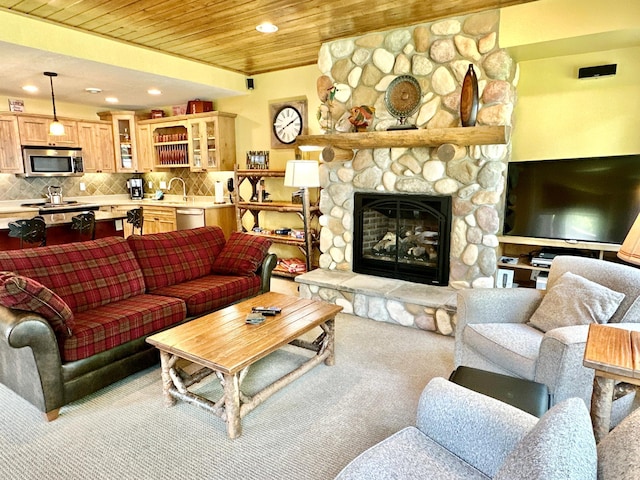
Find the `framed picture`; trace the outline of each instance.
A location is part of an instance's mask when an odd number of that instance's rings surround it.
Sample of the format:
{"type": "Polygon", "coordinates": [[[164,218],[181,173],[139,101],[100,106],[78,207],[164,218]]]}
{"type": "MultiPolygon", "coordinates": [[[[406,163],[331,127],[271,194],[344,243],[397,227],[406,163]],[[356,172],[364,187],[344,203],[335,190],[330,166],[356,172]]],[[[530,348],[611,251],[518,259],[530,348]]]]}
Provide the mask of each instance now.
{"type": "Polygon", "coordinates": [[[24,112],[24,101],[19,99],[8,99],[9,107],[10,111],[13,112],[24,112]]]}
{"type": "Polygon", "coordinates": [[[248,151],[246,158],[246,169],[269,169],[269,151],[248,151]]]}

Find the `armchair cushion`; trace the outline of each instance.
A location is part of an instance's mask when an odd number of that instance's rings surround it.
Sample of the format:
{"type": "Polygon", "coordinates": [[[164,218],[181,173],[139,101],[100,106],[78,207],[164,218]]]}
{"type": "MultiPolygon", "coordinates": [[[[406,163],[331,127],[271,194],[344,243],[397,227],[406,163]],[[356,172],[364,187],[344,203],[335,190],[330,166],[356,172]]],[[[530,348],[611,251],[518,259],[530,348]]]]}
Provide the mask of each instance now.
{"type": "Polygon", "coordinates": [[[56,334],[62,337],[68,337],[72,336],[73,314],[69,306],[54,292],[33,279],[10,272],[0,272],[0,304],[8,308],[13,308],[37,313],[43,316],[49,323],[56,334]]]}
{"type": "Polygon", "coordinates": [[[555,406],[544,415],[509,455],[495,477],[496,480],[507,480],[517,478],[529,479],[540,478],[547,480],[595,479],[597,467],[596,446],[588,413],[583,402],[576,398],[571,398],[555,406]]]}
{"type": "Polygon", "coordinates": [[[626,294],[617,292],[570,272],[565,272],[547,292],[538,308],[531,317],[529,324],[534,327],[544,332],[561,327],[594,323],[607,323],[618,308],[626,294]]]}

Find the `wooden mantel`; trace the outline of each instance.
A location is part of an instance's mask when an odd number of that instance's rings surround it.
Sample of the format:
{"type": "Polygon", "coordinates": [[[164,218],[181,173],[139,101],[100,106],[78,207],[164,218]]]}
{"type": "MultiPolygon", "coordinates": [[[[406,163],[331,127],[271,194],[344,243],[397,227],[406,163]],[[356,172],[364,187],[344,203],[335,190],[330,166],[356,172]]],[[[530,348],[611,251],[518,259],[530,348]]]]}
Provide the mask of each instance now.
{"type": "Polygon", "coordinates": [[[507,144],[510,137],[510,126],[477,126],[475,127],[465,127],[426,129],[404,130],[316,135],[302,135],[297,137],[296,143],[298,147],[330,147],[342,149],[395,148],[434,147],[446,144],[462,146],[475,145],[488,145],[507,144]]]}

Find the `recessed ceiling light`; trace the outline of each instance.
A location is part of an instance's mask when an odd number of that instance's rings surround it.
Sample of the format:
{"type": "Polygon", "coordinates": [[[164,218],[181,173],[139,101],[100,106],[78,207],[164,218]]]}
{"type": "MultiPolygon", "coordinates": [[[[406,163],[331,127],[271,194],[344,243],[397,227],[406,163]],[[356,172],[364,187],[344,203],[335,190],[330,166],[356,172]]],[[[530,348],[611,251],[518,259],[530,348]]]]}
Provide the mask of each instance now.
{"type": "Polygon", "coordinates": [[[101,92],[103,91],[99,88],[95,87],[87,87],[89,88],[85,88],[85,91],[92,94],[96,94],[101,92]]]}
{"type": "Polygon", "coordinates": [[[151,95],[158,95],[162,94],[161,90],[154,88],[152,88],[148,90],[147,93],[151,95]]]}
{"type": "Polygon", "coordinates": [[[111,103],[118,103],[118,99],[115,97],[106,97],[105,100],[106,102],[111,103]]]}
{"type": "Polygon", "coordinates": [[[265,33],[273,33],[277,31],[278,31],[278,27],[275,25],[269,22],[264,22],[259,25],[255,27],[258,32],[265,33]]]}
{"type": "Polygon", "coordinates": [[[38,91],[38,89],[36,86],[32,85],[26,85],[22,87],[23,90],[28,92],[30,93],[34,93],[38,91]]]}

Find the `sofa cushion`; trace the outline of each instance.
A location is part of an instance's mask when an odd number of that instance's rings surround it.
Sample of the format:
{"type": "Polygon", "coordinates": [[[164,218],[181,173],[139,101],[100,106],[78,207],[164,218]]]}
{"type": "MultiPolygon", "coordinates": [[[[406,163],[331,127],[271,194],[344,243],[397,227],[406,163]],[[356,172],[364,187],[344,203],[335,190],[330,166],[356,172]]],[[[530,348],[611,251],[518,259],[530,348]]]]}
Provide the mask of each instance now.
{"type": "Polygon", "coordinates": [[[3,270],[9,270],[36,280],[59,295],[75,314],[93,309],[97,307],[143,293],[145,286],[140,267],[125,239],[118,237],[109,237],[101,239],[20,250],[0,251],[0,264],[3,270]]]}
{"type": "Polygon", "coordinates": [[[626,418],[599,442],[597,447],[598,459],[598,480],[637,480],[640,476],[640,409],[637,409],[626,418]]]}
{"type": "Polygon", "coordinates": [[[542,332],[525,324],[517,323],[480,323],[478,324],[468,324],[463,331],[463,341],[471,348],[501,367],[506,371],[523,378],[534,380],[536,365],[541,343],[544,336],[542,332]]]}
{"type": "Polygon", "coordinates": [[[6,307],[38,313],[47,319],[56,334],[63,337],[71,337],[73,324],[73,313],[67,304],[55,293],[35,280],[10,272],[0,272],[0,303],[6,307]]]}
{"type": "Polygon", "coordinates": [[[254,274],[249,276],[239,276],[209,275],[175,285],[165,287],[154,290],[153,294],[180,298],[186,303],[188,316],[198,315],[215,310],[233,303],[237,301],[258,294],[261,285],[259,276],[254,274]]]}
{"type": "Polygon", "coordinates": [[[532,316],[529,322],[530,325],[544,332],[551,330],[555,328],[593,323],[606,323],[615,312],[624,298],[625,294],[617,292],[570,272],[565,272],[546,293],[541,303],[532,316]]]}
{"type": "Polygon", "coordinates": [[[142,294],[137,296],[114,302],[75,315],[75,323],[73,336],[64,341],[61,354],[64,362],[80,360],[102,352],[183,321],[186,317],[186,306],[180,299],[155,295],[142,294]]]}
{"type": "Polygon", "coordinates": [[[364,452],[357,457],[339,473],[335,480],[401,479],[410,480],[435,479],[488,479],[488,477],[435,442],[414,427],[408,427],[392,435],[364,452]]]}
{"type": "Polygon", "coordinates": [[[216,274],[245,276],[255,273],[264,259],[271,245],[271,241],[265,237],[237,232],[233,232],[230,236],[222,250],[213,263],[211,271],[216,274]]]}
{"type": "Polygon", "coordinates": [[[508,456],[494,478],[498,480],[510,480],[516,478],[550,480],[595,479],[597,466],[596,447],[589,414],[583,401],[577,398],[570,398],[556,405],[543,416],[508,456]]]}
{"type": "Polygon", "coordinates": [[[167,286],[177,284],[203,276],[210,273],[213,260],[221,251],[225,243],[224,235],[222,229],[216,226],[210,226],[191,229],[174,231],[156,234],[142,235],[133,235],[128,237],[128,241],[141,267],[147,289],[151,291],[167,286]]]}

